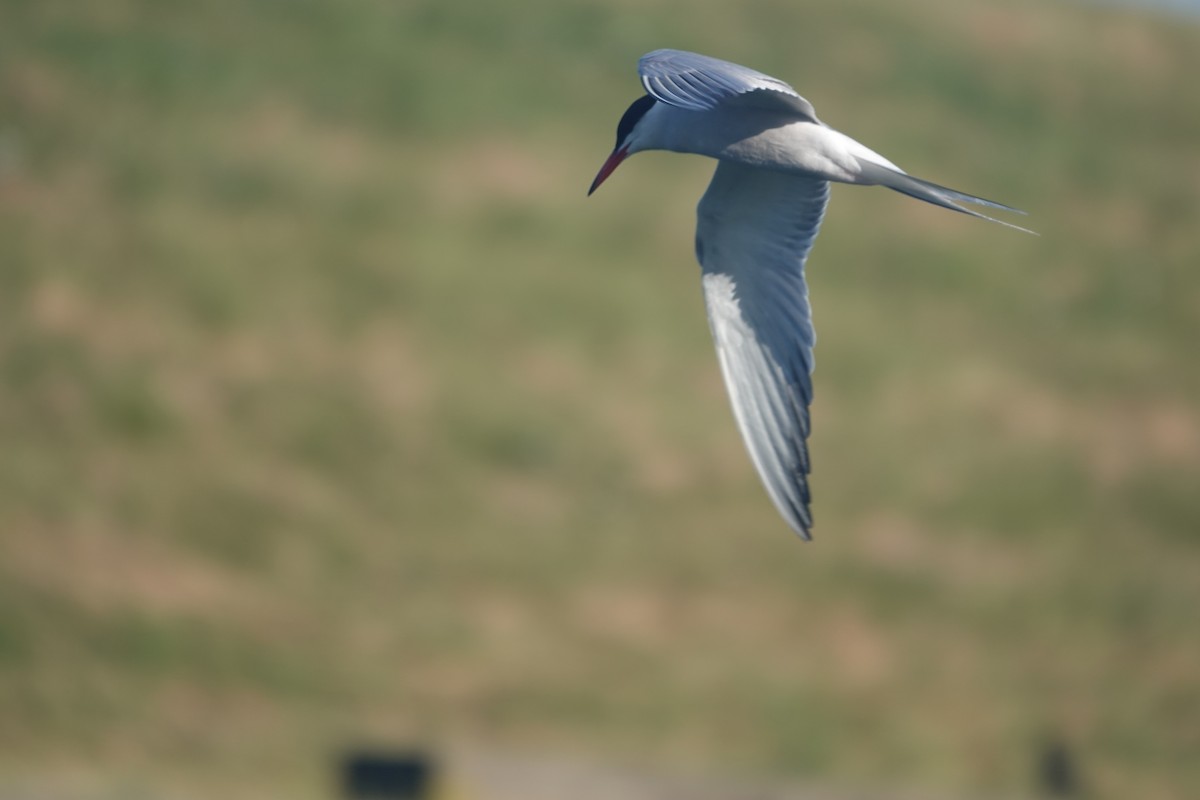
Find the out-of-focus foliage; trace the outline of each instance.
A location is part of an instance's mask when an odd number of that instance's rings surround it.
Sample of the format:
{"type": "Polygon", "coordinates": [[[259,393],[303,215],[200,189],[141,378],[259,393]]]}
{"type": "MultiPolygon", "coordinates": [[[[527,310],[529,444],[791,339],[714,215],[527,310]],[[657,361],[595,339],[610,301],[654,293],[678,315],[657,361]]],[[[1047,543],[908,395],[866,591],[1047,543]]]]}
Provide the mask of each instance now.
{"type": "Polygon", "coordinates": [[[1200,234],[1200,28],[1179,22],[1041,3],[835,0],[746,2],[52,2],[3,0],[0,28],[0,775],[74,774],[86,781],[220,785],[223,792],[316,788],[325,752],[344,741],[425,739],[559,750],[725,771],[773,771],[836,783],[1018,791],[1026,786],[1036,744],[1049,734],[1070,741],[1097,797],[1162,799],[1192,797],[1200,784],[1200,234]],[[636,56],[660,45],[697,49],[789,79],[829,121],[923,177],[1029,209],[1035,239],[880,191],[839,187],[809,267],[819,340],[814,417],[816,544],[791,538],[760,488],[738,441],[706,330],[691,249],[693,207],[712,167],[700,160],[652,153],[630,161],[590,200],[583,195],[637,86],[636,56]]]}

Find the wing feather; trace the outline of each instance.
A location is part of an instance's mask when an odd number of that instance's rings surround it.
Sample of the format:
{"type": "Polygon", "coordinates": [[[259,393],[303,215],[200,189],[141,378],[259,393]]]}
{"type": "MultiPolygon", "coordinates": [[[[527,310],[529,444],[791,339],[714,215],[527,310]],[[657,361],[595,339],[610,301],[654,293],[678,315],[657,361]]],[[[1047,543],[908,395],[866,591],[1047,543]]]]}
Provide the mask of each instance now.
{"type": "Polygon", "coordinates": [[[812,351],[815,340],[803,265],[818,231],[829,197],[829,183],[813,177],[762,170],[722,161],[698,207],[697,256],[701,264],[706,305],[719,360],[737,423],[752,459],[771,498],[792,528],[807,540],[812,526],[808,480],[810,468],[807,440],[810,430],[812,351]]]}
{"type": "Polygon", "coordinates": [[[743,66],[711,57],[679,50],[661,49],[647,54],[639,60],[639,73],[646,91],[657,100],[681,108],[696,111],[710,110],[723,103],[733,101],[790,111],[802,118],[817,122],[813,106],[785,82],[743,66]]]}

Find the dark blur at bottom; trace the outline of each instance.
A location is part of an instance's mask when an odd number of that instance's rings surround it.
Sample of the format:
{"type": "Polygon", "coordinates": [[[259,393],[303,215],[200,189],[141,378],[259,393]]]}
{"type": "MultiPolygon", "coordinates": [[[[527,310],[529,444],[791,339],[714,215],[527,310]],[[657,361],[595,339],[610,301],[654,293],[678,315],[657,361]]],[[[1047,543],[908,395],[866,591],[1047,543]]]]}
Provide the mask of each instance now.
{"type": "Polygon", "coordinates": [[[341,757],[339,767],[342,795],[350,800],[424,800],[433,796],[437,769],[435,760],[427,753],[415,751],[349,750],[341,757]]]}

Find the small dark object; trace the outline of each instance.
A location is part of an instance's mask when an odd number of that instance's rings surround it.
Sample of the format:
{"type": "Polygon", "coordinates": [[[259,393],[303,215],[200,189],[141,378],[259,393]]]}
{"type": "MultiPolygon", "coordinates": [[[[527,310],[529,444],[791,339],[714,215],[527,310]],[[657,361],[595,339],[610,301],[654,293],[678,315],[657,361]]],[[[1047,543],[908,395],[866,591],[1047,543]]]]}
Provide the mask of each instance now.
{"type": "Polygon", "coordinates": [[[389,753],[381,752],[351,751],[343,756],[341,767],[342,783],[344,795],[353,800],[423,800],[430,797],[436,771],[435,763],[428,755],[418,752],[389,753]]]}
{"type": "Polygon", "coordinates": [[[1043,745],[1038,764],[1038,784],[1048,797],[1067,798],[1078,796],[1078,781],[1074,761],[1066,745],[1060,741],[1052,740],[1043,745]]]}

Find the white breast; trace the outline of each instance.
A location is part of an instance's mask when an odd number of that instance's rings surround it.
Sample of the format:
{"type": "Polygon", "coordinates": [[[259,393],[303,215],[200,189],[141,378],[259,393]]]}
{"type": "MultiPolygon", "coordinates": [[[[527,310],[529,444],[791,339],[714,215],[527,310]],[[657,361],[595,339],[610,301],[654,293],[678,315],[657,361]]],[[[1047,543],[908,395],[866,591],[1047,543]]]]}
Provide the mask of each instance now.
{"type": "Polygon", "coordinates": [[[658,103],[647,112],[643,135],[631,150],[659,149],[702,155],[756,167],[809,175],[832,181],[859,183],[860,158],[894,169],[899,169],[885,158],[847,136],[823,124],[805,120],[797,121],[794,116],[770,110],[721,107],[706,111],[691,111],[658,103]]]}

